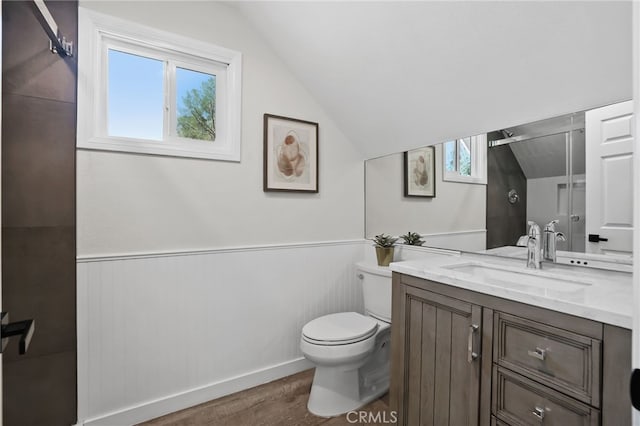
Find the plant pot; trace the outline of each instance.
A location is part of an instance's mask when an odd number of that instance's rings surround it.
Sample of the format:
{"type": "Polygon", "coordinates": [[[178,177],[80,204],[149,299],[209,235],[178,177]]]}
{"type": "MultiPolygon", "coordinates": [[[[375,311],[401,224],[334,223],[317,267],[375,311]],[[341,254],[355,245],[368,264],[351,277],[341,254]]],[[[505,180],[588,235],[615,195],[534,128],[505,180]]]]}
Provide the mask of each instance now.
{"type": "Polygon", "coordinates": [[[393,261],[394,251],[394,247],[379,247],[375,246],[376,251],[377,261],[379,266],[388,266],[393,261]]]}

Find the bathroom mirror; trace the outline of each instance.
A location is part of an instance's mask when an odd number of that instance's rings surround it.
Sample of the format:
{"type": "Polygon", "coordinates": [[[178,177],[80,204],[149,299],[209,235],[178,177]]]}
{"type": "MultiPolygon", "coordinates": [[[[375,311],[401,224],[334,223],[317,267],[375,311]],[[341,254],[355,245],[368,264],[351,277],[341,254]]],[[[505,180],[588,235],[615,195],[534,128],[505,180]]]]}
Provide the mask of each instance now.
{"type": "MultiPolygon", "coordinates": [[[[588,183],[586,172],[586,157],[587,131],[598,132],[601,138],[614,131],[626,133],[624,118],[615,129],[588,125],[586,117],[591,113],[579,112],[493,131],[486,134],[435,144],[435,198],[405,197],[403,190],[403,180],[409,179],[413,165],[406,163],[404,152],[368,160],[365,164],[365,238],[382,233],[402,235],[409,231],[423,234],[426,246],[499,255],[522,255],[528,228],[527,223],[532,220],[542,228],[548,223],[556,219],[555,230],[562,233],[564,240],[557,243],[558,251],[629,255],[632,246],[623,244],[623,250],[612,244],[606,250],[606,244],[590,243],[587,237],[588,209],[586,204],[588,183]]],[[[624,210],[620,222],[630,222],[632,201],[628,200],[625,206],[616,206],[612,211],[624,210]]],[[[608,182],[609,192],[625,191],[625,182],[616,183],[612,180],[608,182]]],[[[615,178],[624,180],[626,175],[623,171],[615,178]]],[[[621,136],[611,136],[613,140],[621,140],[621,136]]],[[[595,218],[601,223],[605,218],[595,218]]]]}

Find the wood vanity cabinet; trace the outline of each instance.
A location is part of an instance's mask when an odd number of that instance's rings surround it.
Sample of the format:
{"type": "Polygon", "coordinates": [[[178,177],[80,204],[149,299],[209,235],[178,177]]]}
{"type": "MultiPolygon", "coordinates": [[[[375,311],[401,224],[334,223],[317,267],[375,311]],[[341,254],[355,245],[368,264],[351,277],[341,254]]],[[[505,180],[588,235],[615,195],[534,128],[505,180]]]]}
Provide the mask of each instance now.
{"type": "Polygon", "coordinates": [[[631,369],[631,331],[594,321],[454,287],[393,272],[393,291],[390,406],[397,413],[398,425],[469,426],[510,425],[581,426],[612,425],[631,425],[631,406],[628,394],[628,382],[631,369]]]}

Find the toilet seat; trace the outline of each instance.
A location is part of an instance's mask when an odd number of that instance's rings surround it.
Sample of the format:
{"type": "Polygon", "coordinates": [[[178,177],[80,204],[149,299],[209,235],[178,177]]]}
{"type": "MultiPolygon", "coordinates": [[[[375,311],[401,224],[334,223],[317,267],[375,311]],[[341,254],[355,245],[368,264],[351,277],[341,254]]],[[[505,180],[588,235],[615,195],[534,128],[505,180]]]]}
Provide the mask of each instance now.
{"type": "Polygon", "coordinates": [[[338,345],[346,345],[362,341],[367,339],[376,334],[378,327],[378,322],[373,318],[354,312],[342,312],[323,316],[315,319],[306,324],[302,330],[302,338],[309,343],[319,345],[329,346],[338,345]]]}

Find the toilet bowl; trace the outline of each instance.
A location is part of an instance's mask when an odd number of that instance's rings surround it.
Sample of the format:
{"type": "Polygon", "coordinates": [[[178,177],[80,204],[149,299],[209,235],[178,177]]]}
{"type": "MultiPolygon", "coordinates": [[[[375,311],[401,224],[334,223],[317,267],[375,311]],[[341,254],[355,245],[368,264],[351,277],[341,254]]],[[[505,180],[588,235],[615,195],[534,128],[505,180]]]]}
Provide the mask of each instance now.
{"type": "Polygon", "coordinates": [[[300,346],[304,356],[316,365],[315,373],[307,407],[312,414],[324,417],[333,417],[356,409],[379,397],[387,391],[389,386],[389,350],[391,298],[391,272],[386,268],[359,263],[357,275],[362,280],[365,309],[365,315],[355,312],[345,312],[326,315],[312,320],[303,327],[300,346]]]}

